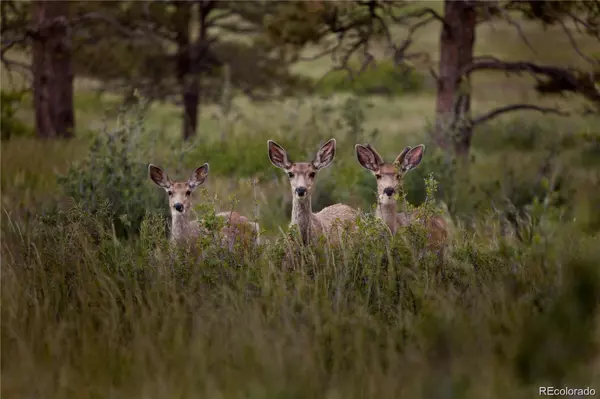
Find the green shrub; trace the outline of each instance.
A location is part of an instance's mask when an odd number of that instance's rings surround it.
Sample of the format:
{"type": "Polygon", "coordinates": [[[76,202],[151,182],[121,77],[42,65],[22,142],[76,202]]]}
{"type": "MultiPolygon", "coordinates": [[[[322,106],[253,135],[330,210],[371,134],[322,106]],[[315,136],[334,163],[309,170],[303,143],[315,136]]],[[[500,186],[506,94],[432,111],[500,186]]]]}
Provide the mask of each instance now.
{"type": "Polygon", "coordinates": [[[390,62],[381,62],[376,66],[368,68],[360,73],[354,72],[352,79],[346,70],[338,70],[331,72],[315,83],[315,90],[319,93],[326,95],[330,95],[337,92],[348,92],[359,96],[382,95],[393,96],[417,92],[423,89],[424,85],[424,79],[422,75],[414,69],[409,67],[401,66],[396,67],[390,62]]]}
{"type": "Polygon", "coordinates": [[[143,122],[144,108],[143,104],[130,114],[123,112],[122,117],[114,130],[101,132],[94,137],[87,158],[73,164],[65,175],[57,177],[65,195],[72,198],[90,212],[95,212],[99,207],[108,206],[109,225],[112,224],[118,237],[126,237],[138,234],[143,217],[148,210],[161,211],[166,215],[164,194],[157,191],[149,182],[147,169],[154,145],[154,140],[151,133],[145,131],[143,122]]]}
{"type": "Polygon", "coordinates": [[[0,93],[0,105],[1,135],[1,140],[7,140],[13,137],[31,136],[34,134],[33,130],[17,118],[16,114],[19,108],[22,104],[27,93],[27,91],[8,91],[2,90],[0,93]]]}

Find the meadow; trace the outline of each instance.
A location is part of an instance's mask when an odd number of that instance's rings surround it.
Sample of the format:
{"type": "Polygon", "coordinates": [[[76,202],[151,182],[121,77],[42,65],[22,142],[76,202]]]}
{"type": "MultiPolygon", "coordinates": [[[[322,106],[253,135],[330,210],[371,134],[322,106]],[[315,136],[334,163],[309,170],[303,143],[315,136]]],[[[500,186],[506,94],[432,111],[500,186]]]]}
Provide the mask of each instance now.
{"type": "MultiPolygon", "coordinates": [[[[394,96],[358,95],[350,91],[258,103],[236,96],[230,108],[217,104],[203,106],[198,137],[191,144],[180,141],[180,109],[163,102],[122,107],[119,96],[91,92],[92,82],[78,79],[76,97],[77,137],[70,141],[41,141],[26,133],[1,142],[2,394],[9,398],[132,398],[298,398],[319,397],[530,398],[538,395],[538,386],[600,387],[600,325],[599,315],[600,290],[600,118],[557,117],[517,112],[477,129],[468,179],[460,180],[449,174],[441,152],[428,146],[422,164],[406,177],[407,203],[444,214],[450,224],[451,244],[441,260],[424,250],[424,232],[411,227],[392,238],[385,237],[369,215],[375,200],[375,179],[356,162],[353,144],[372,142],[386,159],[393,159],[405,146],[426,143],[436,96],[425,73],[420,86],[394,96]],[[295,270],[281,269],[282,237],[290,220],[291,194],[287,177],[268,162],[266,141],[272,139],[283,145],[294,159],[309,161],[321,143],[336,137],[339,149],[332,165],[319,173],[312,211],[340,201],[363,210],[362,227],[342,248],[317,247],[297,251],[295,270]],[[227,253],[209,242],[203,244],[208,256],[201,262],[183,251],[167,262],[154,249],[166,249],[168,220],[167,197],[148,179],[147,163],[159,165],[175,178],[183,179],[204,162],[211,163],[207,183],[193,196],[201,216],[233,208],[257,219],[269,241],[260,248],[227,253]]],[[[497,24],[478,31],[477,53],[566,64],[581,62],[559,31],[525,24],[535,55],[510,25],[497,24]]],[[[499,74],[482,74],[473,81],[475,113],[518,100],[575,107],[576,98],[537,98],[528,77],[509,78],[499,74]]],[[[296,73],[319,77],[331,66],[325,60],[297,65],[296,73]]],[[[437,29],[420,33],[416,45],[436,55],[437,29]]],[[[16,119],[31,127],[31,98],[26,95],[16,109],[16,119]]],[[[598,44],[579,37],[582,48],[592,49],[598,44]]],[[[7,72],[2,70],[2,87],[9,85],[7,72]]]]}

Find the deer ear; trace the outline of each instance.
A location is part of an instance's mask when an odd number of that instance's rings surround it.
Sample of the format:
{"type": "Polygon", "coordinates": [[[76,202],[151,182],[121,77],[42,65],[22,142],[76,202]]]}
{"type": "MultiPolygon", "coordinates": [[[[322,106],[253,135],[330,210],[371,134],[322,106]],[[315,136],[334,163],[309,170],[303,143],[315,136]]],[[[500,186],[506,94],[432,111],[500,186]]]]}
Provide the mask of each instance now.
{"type": "Polygon", "coordinates": [[[373,172],[379,171],[379,165],[373,152],[369,148],[364,146],[360,144],[355,144],[355,150],[358,162],[363,167],[373,172]]]}
{"type": "Polygon", "coordinates": [[[407,172],[417,167],[420,163],[422,159],[424,153],[425,145],[421,144],[409,150],[404,156],[402,160],[401,167],[402,171],[407,172]]]}
{"type": "Polygon", "coordinates": [[[148,169],[151,180],[157,185],[161,187],[166,189],[170,188],[172,183],[165,172],[160,168],[152,164],[149,164],[148,169]]]}
{"type": "Polygon", "coordinates": [[[273,165],[277,167],[285,170],[290,168],[292,164],[289,158],[285,149],[275,142],[269,139],[267,143],[268,145],[268,155],[270,160],[273,165]]]}
{"type": "Polygon", "coordinates": [[[335,156],[336,148],[336,140],[332,138],[328,141],[318,150],[316,155],[312,163],[314,167],[318,170],[326,167],[330,165],[333,160],[335,156]]]}
{"type": "Polygon", "coordinates": [[[393,163],[396,167],[401,168],[401,167],[403,163],[406,155],[411,149],[411,147],[407,146],[402,151],[397,157],[393,163]]]}
{"type": "Polygon", "coordinates": [[[191,177],[189,178],[187,183],[192,191],[205,182],[209,172],[209,165],[210,164],[206,163],[201,166],[195,170],[191,177]]]}
{"type": "Polygon", "coordinates": [[[380,166],[384,164],[386,162],[382,159],[384,158],[376,151],[374,147],[369,144],[366,144],[366,148],[370,150],[373,154],[375,158],[376,163],[380,166]]]}

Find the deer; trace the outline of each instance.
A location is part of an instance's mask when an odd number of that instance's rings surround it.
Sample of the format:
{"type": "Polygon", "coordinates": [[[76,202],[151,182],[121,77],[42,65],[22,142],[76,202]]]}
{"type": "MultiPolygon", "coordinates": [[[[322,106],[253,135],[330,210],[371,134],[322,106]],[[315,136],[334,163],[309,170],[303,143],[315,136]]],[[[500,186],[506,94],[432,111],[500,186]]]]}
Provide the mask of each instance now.
{"type": "MultiPolygon", "coordinates": [[[[192,206],[192,193],[207,180],[209,169],[209,163],[204,163],[203,165],[195,169],[188,181],[172,181],[164,170],[150,163],[148,167],[150,179],[157,185],[165,190],[168,196],[169,206],[171,213],[171,229],[170,240],[172,244],[177,245],[193,242],[208,232],[202,227],[192,206]]],[[[217,217],[228,219],[220,231],[221,245],[232,251],[236,242],[239,242],[246,246],[252,243],[260,245],[260,228],[259,224],[250,220],[236,211],[216,213],[217,217]]]]}
{"type": "Polygon", "coordinates": [[[430,217],[425,220],[421,220],[413,215],[406,212],[397,213],[397,202],[394,194],[403,192],[402,185],[404,176],[419,165],[424,153],[425,147],[422,143],[413,148],[405,147],[392,163],[386,163],[378,152],[369,144],[356,144],[355,148],[357,159],[360,165],[371,172],[377,180],[377,204],[375,216],[385,224],[394,236],[401,227],[407,226],[414,221],[423,222],[428,234],[428,248],[441,248],[445,243],[448,233],[447,223],[443,218],[436,215],[430,217]]]}
{"type": "Polygon", "coordinates": [[[340,237],[340,225],[348,221],[351,225],[358,215],[358,211],[345,204],[335,204],[324,208],[318,213],[312,213],[311,197],[314,189],[317,172],[333,163],[336,151],[336,140],[332,138],[320,147],[314,158],[311,162],[293,162],[284,148],[273,140],[268,140],[268,155],[271,162],[274,166],[283,170],[288,176],[293,198],[290,227],[298,226],[303,245],[309,245],[319,237],[323,235],[328,239],[334,238],[333,242],[339,242],[334,237],[340,237]]]}

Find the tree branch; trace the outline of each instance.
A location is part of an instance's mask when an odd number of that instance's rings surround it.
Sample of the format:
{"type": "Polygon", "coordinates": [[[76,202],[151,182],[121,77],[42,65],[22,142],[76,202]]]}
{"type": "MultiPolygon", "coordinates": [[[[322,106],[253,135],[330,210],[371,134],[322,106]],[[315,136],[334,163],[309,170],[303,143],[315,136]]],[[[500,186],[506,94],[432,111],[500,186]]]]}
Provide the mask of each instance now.
{"type": "Polygon", "coordinates": [[[536,74],[542,74],[554,79],[558,79],[566,81],[574,87],[578,85],[577,79],[572,72],[567,69],[558,67],[541,65],[528,62],[505,62],[493,57],[489,56],[484,59],[480,59],[466,66],[461,72],[460,76],[468,75],[475,71],[482,70],[497,70],[511,72],[528,72],[536,74]]]}
{"type": "Polygon", "coordinates": [[[556,108],[543,107],[530,104],[512,104],[506,106],[500,107],[471,120],[471,125],[474,127],[481,124],[486,122],[494,118],[506,113],[518,110],[532,110],[540,112],[545,114],[547,113],[565,116],[571,115],[556,108]]]}
{"type": "Polygon", "coordinates": [[[498,6],[498,11],[503,15],[504,19],[505,20],[517,30],[517,32],[523,41],[531,51],[535,54],[537,54],[537,52],[525,35],[520,24],[511,18],[507,10],[503,8],[499,7],[498,6]]]}
{"type": "Polygon", "coordinates": [[[570,30],[562,20],[558,21],[569,40],[570,43],[573,48],[582,59],[595,66],[598,66],[599,62],[585,55],[580,49],[570,30]]]}
{"type": "Polygon", "coordinates": [[[98,12],[90,12],[71,19],[69,22],[75,25],[90,21],[97,21],[104,22],[114,27],[119,32],[125,36],[133,38],[147,38],[149,35],[154,41],[159,41],[166,38],[157,35],[149,29],[140,29],[139,27],[133,28],[127,26],[123,24],[115,18],[109,16],[98,12]]]}
{"type": "Polygon", "coordinates": [[[400,17],[395,17],[391,11],[390,15],[393,21],[397,23],[404,23],[407,19],[414,18],[420,18],[428,14],[434,19],[442,23],[445,29],[450,29],[450,27],[444,17],[443,17],[434,10],[428,7],[427,7],[408,13],[400,17]]]}

